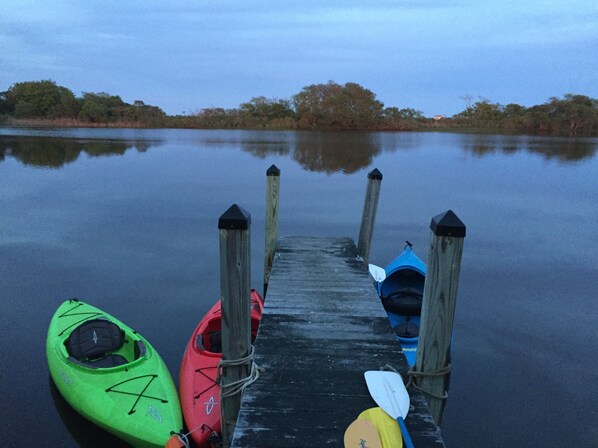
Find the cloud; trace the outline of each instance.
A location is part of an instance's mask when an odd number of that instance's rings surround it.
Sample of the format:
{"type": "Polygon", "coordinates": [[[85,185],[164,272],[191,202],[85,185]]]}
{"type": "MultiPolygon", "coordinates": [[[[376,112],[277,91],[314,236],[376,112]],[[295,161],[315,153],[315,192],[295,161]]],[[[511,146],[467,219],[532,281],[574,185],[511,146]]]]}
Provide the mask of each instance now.
{"type": "MultiPolygon", "coordinates": [[[[253,96],[289,96],[304,86],[333,79],[338,82],[355,81],[375,91],[387,102],[416,107],[402,102],[403,90],[418,91],[421,97],[457,97],[480,85],[480,78],[499,81],[503,72],[517,73],[519,85],[549,77],[562,79],[560,72],[544,73],[564,60],[576,74],[568,91],[596,79],[598,68],[595,55],[598,45],[598,7],[595,0],[480,2],[476,0],[418,1],[385,0],[359,1],[355,0],[290,2],[221,0],[204,0],[200,2],[143,0],[89,2],[58,0],[50,3],[39,0],[3,0],[0,4],[0,89],[22,80],[53,79],[75,91],[106,91],[120,95],[127,101],[142,99],[175,112],[214,105],[233,107],[253,96]]],[[[507,84],[495,86],[498,93],[511,87],[507,84]]],[[[482,92],[490,98],[493,92],[482,92]]]]}

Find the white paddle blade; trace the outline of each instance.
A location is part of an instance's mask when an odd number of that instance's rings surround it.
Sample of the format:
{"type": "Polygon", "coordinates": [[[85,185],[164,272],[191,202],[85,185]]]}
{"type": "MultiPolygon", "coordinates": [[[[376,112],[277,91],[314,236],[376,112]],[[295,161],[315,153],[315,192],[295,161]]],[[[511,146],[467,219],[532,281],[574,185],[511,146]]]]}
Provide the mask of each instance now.
{"type": "Polygon", "coordinates": [[[371,264],[368,265],[370,275],[371,275],[374,280],[379,283],[383,281],[386,277],[386,274],[384,269],[378,266],[371,264]]]}
{"type": "Polygon", "coordinates": [[[405,419],[408,413],[410,405],[410,399],[400,374],[389,371],[366,371],[364,375],[369,392],[372,397],[378,406],[383,409],[386,413],[395,419],[399,417],[405,419]]]}

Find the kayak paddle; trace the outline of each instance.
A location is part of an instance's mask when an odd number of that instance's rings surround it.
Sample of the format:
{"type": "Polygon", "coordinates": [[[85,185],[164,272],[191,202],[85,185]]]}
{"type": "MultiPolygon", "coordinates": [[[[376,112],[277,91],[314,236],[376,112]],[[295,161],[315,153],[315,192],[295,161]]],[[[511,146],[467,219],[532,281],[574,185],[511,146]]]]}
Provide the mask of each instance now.
{"type": "Polygon", "coordinates": [[[368,265],[370,275],[371,275],[374,280],[378,283],[382,282],[386,277],[386,273],[384,269],[378,266],[371,264],[368,265]]]}
{"type": "Polygon", "coordinates": [[[369,392],[372,397],[378,406],[382,408],[385,412],[397,421],[401,429],[403,439],[407,448],[413,448],[413,444],[404,421],[409,410],[410,403],[410,399],[400,374],[389,371],[366,371],[364,375],[369,392]]]}
{"type": "Polygon", "coordinates": [[[351,423],[345,432],[344,437],[344,448],[382,448],[381,441],[376,428],[371,421],[364,419],[357,419],[351,423]]]}
{"type": "Polygon", "coordinates": [[[403,448],[403,441],[401,435],[400,429],[395,419],[391,417],[380,407],[373,407],[364,411],[359,414],[358,419],[365,419],[370,421],[377,428],[381,443],[383,448],[403,448]]]}

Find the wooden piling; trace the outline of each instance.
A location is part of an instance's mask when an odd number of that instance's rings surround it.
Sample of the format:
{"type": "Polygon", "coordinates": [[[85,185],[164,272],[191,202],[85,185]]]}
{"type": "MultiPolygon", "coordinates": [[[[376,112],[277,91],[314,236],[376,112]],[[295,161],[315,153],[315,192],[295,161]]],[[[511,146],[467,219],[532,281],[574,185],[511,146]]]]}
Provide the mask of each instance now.
{"type": "Polygon", "coordinates": [[[358,253],[363,259],[367,266],[372,241],[375,221],[377,208],[381,186],[381,182],[383,177],[381,172],[376,168],[368,174],[368,181],[363,211],[358,242],[358,253]]]}
{"type": "Polygon", "coordinates": [[[450,348],[455,312],[459,275],[466,227],[453,211],[449,210],[432,218],[431,225],[431,237],[423,299],[419,340],[415,368],[415,384],[423,390],[432,416],[439,427],[445,405],[450,368],[450,348]]]}
{"type": "Polygon", "coordinates": [[[280,178],[280,171],[275,165],[271,165],[266,172],[267,179],[266,200],[265,235],[265,249],[264,272],[264,276],[263,295],[266,296],[269,279],[272,267],[273,259],[276,249],[278,238],[278,224],[279,202],[280,178]]]}
{"type": "MultiPolygon", "coordinates": [[[[218,224],[220,239],[220,261],[222,326],[221,330],[222,338],[222,358],[223,362],[241,359],[249,355],[251,343],[250,302],[250,214],[234,203],[220,218],[218,224]]],[[[221,387],[221,423],[224,447],[229,447],[231,438],[235,427],[241,401],[241,395],[237,394],[229,397],[223,396],[226,386],[248,376],[249,365],[239,365],[222,367],[220,383],[221,387]]]]}

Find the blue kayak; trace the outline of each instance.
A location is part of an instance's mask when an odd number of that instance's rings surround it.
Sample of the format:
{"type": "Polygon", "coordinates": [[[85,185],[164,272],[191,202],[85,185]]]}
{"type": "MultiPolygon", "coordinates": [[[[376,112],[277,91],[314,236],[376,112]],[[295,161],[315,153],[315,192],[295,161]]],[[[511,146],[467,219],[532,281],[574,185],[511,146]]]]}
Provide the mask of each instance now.
{"type": "Polygon", "coordinates": [[[426,264],[413,252],[411,243],[407,242],[403,252],[389,263],[385,269],[369,264],[370,273],[374,279],[374,283],[379,296],[386,311],[391,325],[411,367],[415,364],[419,332],[421,311],[426,271],[426,264]]]}

